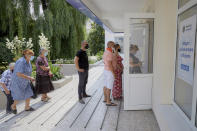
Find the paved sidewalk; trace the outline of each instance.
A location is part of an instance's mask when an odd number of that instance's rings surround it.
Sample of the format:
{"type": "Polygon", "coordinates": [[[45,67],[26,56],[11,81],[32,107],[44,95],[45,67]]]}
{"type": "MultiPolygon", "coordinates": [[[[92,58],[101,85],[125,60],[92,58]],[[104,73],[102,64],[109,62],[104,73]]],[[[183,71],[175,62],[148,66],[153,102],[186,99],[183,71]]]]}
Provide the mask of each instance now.
{"type": "Polygon", "coordinates": [[[53,99],[46,103],[40,101],[40,97],[34,100],[31,100],[31,105],[37,110],[33,112],[24,112],[24,103],[20,104],[17,108],[19,113],[16,115],[12,114],[8,115],[5,115],[5,111],[0,112],[0,131],[101,131],[99,130],[106,131],[160,131],[156,120],[152,111],[123,111],[123,101],[114,101],[119,105],[116,107],[106,107],[105,103],[103,103],[103,79],[102,75],[103,71],[103,66],[101,65],[91,69],[89,72],[89,78],[87,87],[88,93],[93,97],[85,99],[86,104],[84,105],[78,103],[77,89],[78,83],[78,75],[73,76],[73,80],[66,85],[50,93],[49,95],[53,99]]]}
{"type": "MultiPolygon", "coordinates": [[[[77,91],[78,85],[78,75],[74,75],[72,81],[66,85],[48,94],[52,98],[49,102],[45,103],[40,101],[40,97],[36,99],[32,99],[31,102],[31,106],[37,110],[33,112],[25,112],[24,109],[24,102],[17,106],[18,114],[16,115],[12,114],[8,115],[5,114],[5,110],[1,112],[0,113],[0,131],[50,131],[55,125],[60,120],[61,120],[65,113],[71,109],[77,102],[78,104],[78,95],[77,91]]],[[[101,67],[96,67],[92,68],[89,72],[89,78],[87,88],[88,92],[90,92],[91,88],[92,87],[93,87],[95,82],[98,80],[101,75],[103,71],[103,66],[99,66],[101,67]]]]}

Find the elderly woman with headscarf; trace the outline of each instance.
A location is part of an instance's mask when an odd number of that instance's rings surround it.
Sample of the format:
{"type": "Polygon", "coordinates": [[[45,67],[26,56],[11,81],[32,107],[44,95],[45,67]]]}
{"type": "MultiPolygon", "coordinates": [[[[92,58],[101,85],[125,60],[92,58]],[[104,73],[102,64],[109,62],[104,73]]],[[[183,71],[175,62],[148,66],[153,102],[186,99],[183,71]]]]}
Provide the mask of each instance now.
{"type": "Polygon", "coordinates": [[[17,60],[15,66],[14,71],[11,78],[11,87],[10,85],[11,94],[13,98],[14,102],[11,106],[12,112],[15,114],[17,114],[17,111],[16,106],[19,100],[25,100],[25,111],[34,111],[34,109],[33,108],[29,106],[30,103],[30,99],[32,95],[33,97],[33,92],[30,85],[30,81],[34,81],[36,80],[32,77],[31,76],[32,70],[32,66],[30,60],[31,62],[34,58],[34,53],[32,50],[28,49],[27,49],[23,51],[23,57],[17,60]]]}
{"type": "Polygon", "coordinates": [[[50,76],[51,76],[50,68],[48,64],[48,61],[46,57],[48,55],[48,51],[46,49],[42,49],[41,48],[39,57],[37,57],[36,64],[36,89],[38,93],[38,94],[42,94],[41,101],[47,102],[50,98],[47,94],[48,93],[53,90],[54,90],[53,84],[52,84],[50,76]]]}

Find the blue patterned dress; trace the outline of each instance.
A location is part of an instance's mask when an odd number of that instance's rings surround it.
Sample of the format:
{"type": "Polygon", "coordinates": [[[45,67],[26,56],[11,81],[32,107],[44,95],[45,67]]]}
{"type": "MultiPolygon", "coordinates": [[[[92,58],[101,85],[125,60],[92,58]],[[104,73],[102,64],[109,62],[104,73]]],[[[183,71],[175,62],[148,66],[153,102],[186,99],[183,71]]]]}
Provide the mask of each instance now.
{"type": "Polygon", "coordinates": [[[11,94],[14,100],[26,100],[26,99],[31,97],[32,95],[33,97],[33,92],[30,85],[30,81],[28,80],[17,76],[17,73],[21,73],[28,76],[31,76],[32,70],[32,66],[30,62],[28,64],[25,58],[23,57],[16,61],[16,62],[13,74],[11,80],[11,84],[10,89],[12,93],[13,94],[11,94]]]}

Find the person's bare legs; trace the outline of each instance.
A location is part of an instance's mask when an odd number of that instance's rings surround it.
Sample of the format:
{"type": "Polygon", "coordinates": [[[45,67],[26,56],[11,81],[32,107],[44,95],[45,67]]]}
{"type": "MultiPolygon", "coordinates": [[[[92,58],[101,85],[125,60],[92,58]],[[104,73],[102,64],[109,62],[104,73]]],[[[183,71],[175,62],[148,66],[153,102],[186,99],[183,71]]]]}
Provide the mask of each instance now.
{"type": "Polygon", "coordinates": [[[47,93],[45,94],[47,99],[51,99],[52,98],[48,96],[47,93]]]}
{"type": "Polygon", "coordinates": [[[13,104],[11,106],[12,110],[16,110],[16,106],[18,102],[19,101],[14,100],[13,104]]]}
{"type": "Polygon", "coordinates": [[[48,98],[47,94],[45,93],[43,94],[42,95],[41,100],[46,100],[44,99],[48,98]]]}
{"type": "Polygon", "coordinates": [[[106,105],[109,106],[116,106],[118,105],[112,102],[111,101],[110,97],[111,93],[111,89],[107,89],[107,100],[106,105]]]}
{"type": "Polygon", "coordinates": [[[107,100],[107,93],[106,92],[107,88],[105,87],[103,88],[104,98],[105,103],[107,100]]]}
{"type": "Polygon", "coordinates": [[[30,104],[30,98],[29,98],[25,100],[25,110],[27,110],[31,107],[29,106],[30,104]]]}
{"type": "Polygon", "coordinates": [[[45,98],[45,94],[42,94],[41,100],[44,100],[45,98]]]}
{"type": "Polygon", "coordinates": [[[111,104],[110,98],[111,90],[111,89],[106,89],[106,95],[107,97],[106,101],[107,99],[106,104],[111,104]]]}

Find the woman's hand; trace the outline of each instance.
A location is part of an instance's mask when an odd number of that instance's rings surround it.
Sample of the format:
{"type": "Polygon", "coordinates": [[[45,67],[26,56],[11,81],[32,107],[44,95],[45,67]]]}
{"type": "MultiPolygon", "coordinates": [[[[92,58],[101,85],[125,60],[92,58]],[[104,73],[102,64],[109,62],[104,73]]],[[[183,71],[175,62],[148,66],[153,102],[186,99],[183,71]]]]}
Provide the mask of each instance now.
{"type": "Polygon", "coordinates": [[[10,94],[10,91],[7,89],[5,89],[5,93],[8,94],[10,94]]]}
{"type": "Polygon", "coordinates": [[[45,71],[49,71],[50,69],[50,67],[40,66],[41,69],[45,71]]]}
{"type": "Polygon", "coordinates": [[[31,82],[34,82],[35,80],[35,78],[31,77],[29,78],[31,82]]]}
{"type": "Polygon", "coordinates": [[[10,94],[10,91],[9,91],[4,83],[0,83],[0,85],[4,90],[6,94],[10,94]]]}
{"type": "Polygon", "coordinates": [[[53,74],[50,70],[48,75],[51,77],[53,77],[53,74]]]}

